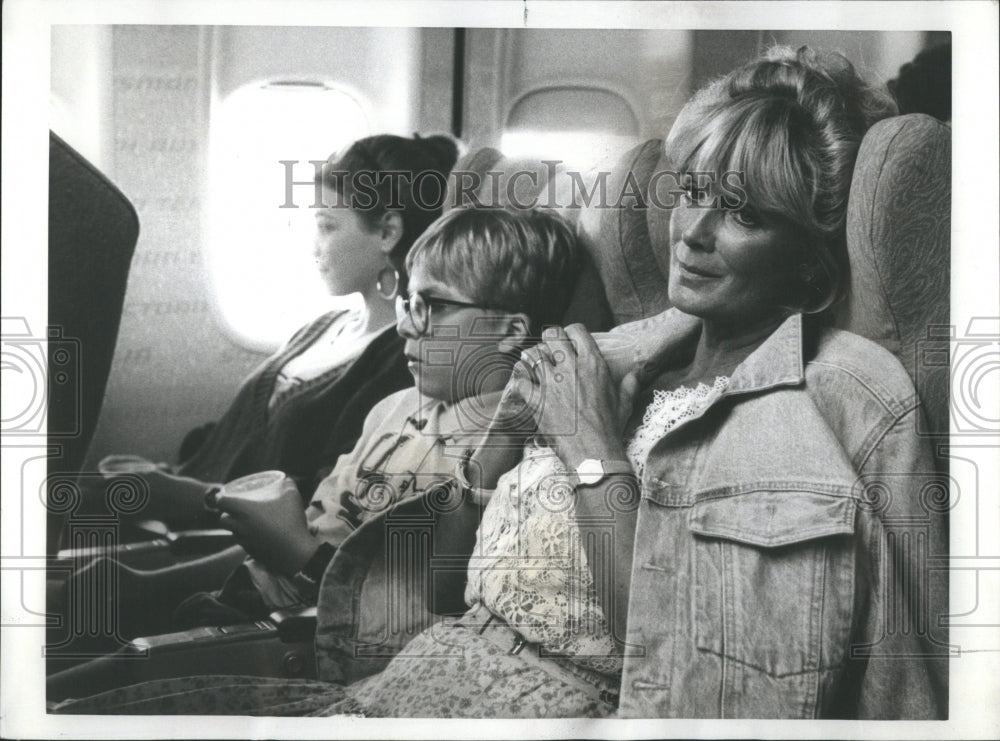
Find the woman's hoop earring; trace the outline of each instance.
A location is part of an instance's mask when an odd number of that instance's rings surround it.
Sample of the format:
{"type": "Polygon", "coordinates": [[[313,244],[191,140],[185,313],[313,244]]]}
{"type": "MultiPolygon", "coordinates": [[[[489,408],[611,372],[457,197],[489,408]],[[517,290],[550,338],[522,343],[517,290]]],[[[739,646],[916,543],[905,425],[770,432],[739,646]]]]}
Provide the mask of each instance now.
{"type": "Polygon", "coordinates": [[[397,270],[388,266],[379,271],[376,281],[376,287],[378,294],[387,300],[394,300],[397,296],[399,292],[400,282],[400,276],[397,270]]]}

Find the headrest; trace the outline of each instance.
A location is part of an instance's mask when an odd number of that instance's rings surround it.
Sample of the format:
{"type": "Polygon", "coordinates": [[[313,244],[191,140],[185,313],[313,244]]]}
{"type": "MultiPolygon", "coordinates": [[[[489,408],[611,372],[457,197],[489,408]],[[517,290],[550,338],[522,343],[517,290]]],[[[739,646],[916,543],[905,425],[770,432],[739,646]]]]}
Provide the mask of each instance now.
{"type": "Polygon", "coordinates": [[[572,224],[576,224],[580,209],[568,207],[571,202],[572,180],[563,164],[547,164],[537,159],[507,157],[494,148],[486,147],[468,153],[457,161],[447,182],[444,209],[479,204],[489,207],[526,208],[534,205],[555,208],[572,224]]]}
{"type": "Polygon", "coordinates": [[[656,315],[671,307],[667,298],[666,252],[653,250],[654,245],[663,246],[668,243],[669,211],[654,206],[645,198],[652,174],[663,167],[663,140],[653,139],[637,146],[625,154],[607,174],[606,198],[602,200],[600,189],[589,205],[581,209],[578,232],[598,268],[615,322],[619,324],[656,315]]]}
{"type": "MultiPolygon", "coordinates": [[[[49,333],[49,354],[64,353],[67,346],[82,348],[84,352],[74,351],[71,382],[51,382],[48,389],[48,427],[51,436],[67,429],[75,433],[59,438],[61,453],[49,459],[50,470],[78,471],[85,461],[86,449],[95,430],[116,345],[129,270],[139,231],[138,217],[132,204],[110,180],[54,133],[50,132],[48,251],[48,321],[56,334],[49,333]]],[[[50,380],[67,375],[53,373],[50,380]]]]}
{"type": "Polygon", "coordinates": [[[862,142],[852,182],[847,219],[847,242],[850,265],[850,279],[846,298],[838,310],[836,325],[874,340],[895,354],[913,378],[933,430],[948,430],[948,365],[931,368],[917,367],[918,342],[937,335],[934,330],[949,324],[950,268],[951,156],[950,128],[935,119],[919,113],[885,119],[872,127],[862,142]]]}
{"type": "MultiPolygon", "coordinates": [[[[532,205],[554,208],[573,225],[577,223],[581,209],[571,208],[573,181],[563,166],[548,165],[540,160],[509,158],[494,148],[482,148],[470,152],[461,158],[453,168],[445,195],[444,209],[479,204],[488,207],[524,208],[532,205]]],[[[582,323],[592,331],[600,331],[610,328],[614,323],[605,295],[603,284],[588,249],[587,258],[563,320],[563,324],[582,323]]]]}

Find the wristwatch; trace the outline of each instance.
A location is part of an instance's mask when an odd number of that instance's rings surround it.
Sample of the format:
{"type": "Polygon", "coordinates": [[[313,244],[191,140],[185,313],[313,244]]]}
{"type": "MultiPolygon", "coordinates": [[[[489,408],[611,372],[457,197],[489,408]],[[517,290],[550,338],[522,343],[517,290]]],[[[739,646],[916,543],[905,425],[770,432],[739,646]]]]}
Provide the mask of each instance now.
{"type": "Polygon", "coordinates": [[[293,581],[301,594],[315,604],[318,597],[319,589],[322,579],[327,567],[335,554],[336,549],[331,543],[323,542],[318,547],[307,563],[293,576],[293,581]]]}
{"type": "Polygon", "coordinates": [[[620,474],[634,475],[634,470],[629,462],[620,460],[584,459],[577,467],[575,473],[576,485],[592,486],[597,484],[609,475],[620,474]]]}

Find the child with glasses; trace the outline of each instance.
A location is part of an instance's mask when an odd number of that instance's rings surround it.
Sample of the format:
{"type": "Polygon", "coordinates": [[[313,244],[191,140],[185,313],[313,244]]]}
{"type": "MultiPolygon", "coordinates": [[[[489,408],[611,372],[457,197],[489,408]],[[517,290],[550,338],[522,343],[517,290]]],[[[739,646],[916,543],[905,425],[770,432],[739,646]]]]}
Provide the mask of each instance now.
{"type": "Polygon", "coordinates": [[[404,353],[416,386],[393,394],[371,409],[355,449],[339,458],[331,473],[321,482],[304,514],[294,482],[287,480],[281,497],[263,503],[220,494],[214,502],[223,513],[219,522],[231,530],[251,556],[217,595],[195,595],[181,612],[184,625],[217,624],[239,617],[231,608],[257,620],[278,608],[315,603],[319,582],[338,545],[365,522],[396,504],[435,487],[458,494],[453,474],[462,452],[477,441],[492,417],[516,360],[545,326],[558,323],[566,309],[580,268],[580,256],[572,230],[555,212],[538,210],[456,209],[442,216],[417,240],[407,258],[408,294],[397,299],[397,330],[405,342],[404,353]]]}

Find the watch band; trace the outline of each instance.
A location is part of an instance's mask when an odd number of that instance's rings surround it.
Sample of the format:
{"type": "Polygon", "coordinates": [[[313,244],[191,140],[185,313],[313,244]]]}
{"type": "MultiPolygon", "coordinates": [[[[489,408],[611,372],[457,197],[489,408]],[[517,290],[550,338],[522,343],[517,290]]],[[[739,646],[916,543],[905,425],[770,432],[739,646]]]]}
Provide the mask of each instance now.
{"type": "Polygon", "coordinates": [[[318,547],[307,563],[293,576],[293,580],[300,593],[314,604],[318,597],[319,589],[322,579],[327,567],[335,555],[336,549],[331,543],[323,542],[318,547]]]}
{"type": "Polygon", "coordinates": [[[469,480],[467,468],[474,453],[474,448],[467,448],[464,452],[456,466],[455,473],[455,478],[464,491],[468,493],[470,500],[475,503],[484,505],[489,502],[494,490],[490,489],[485,489],[473,486],[469,480]]]}

